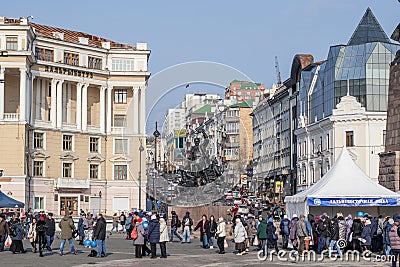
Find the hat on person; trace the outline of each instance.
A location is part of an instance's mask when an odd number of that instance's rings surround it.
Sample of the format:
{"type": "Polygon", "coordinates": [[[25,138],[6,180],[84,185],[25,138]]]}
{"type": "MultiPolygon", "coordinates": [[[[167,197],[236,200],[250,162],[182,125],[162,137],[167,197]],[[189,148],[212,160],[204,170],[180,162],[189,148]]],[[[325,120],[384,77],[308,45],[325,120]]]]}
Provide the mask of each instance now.
{"type": "Polygon", "coordinates": [[[398,218],[394,219],[394,222],[400,223],[400,218],[396,217],[398,218]]]}
{"type": "Polygon", "coordinates": [[[219,217],[218,221],[219,219],[219,222],[223,222],[224,220],[224,218],[223,217],[219,217]]]}
{"type": "Polygon", "coordinates": [[[152,212],[147,212],[146,215],[151,216],[152,214],[152,212]]]}
{"type": "Polygon", "coordinates": [[[270,218],[269,217],[268,222],[273,222],[273,220],[274,219],[270,218]]]}
{"type": "Polygon", "coordinates": [[[142,221],[142,218],[138,218],[137,221],[138,223],[142,223],[143,219],[142,221]]]}
{"type": "Polygon", "coordinates": [[[285,219],[287,219],[288,218],[286,214],[282,217],[285,219]]]}
{"type": "Polygon", "coordinates": [[[235,222],[236,220],[236,223],[239,223],[241,221],[240,218],[236,218],[235,222]]]}
{"type": "Polygon", "coordinates": [[[292,218],[297,218],[298,217],[297,214],[293,214],[292,218]]]}
{"type": "Polygon", "coordinates": [[[368,219],[366,219],[365,223],[366,225],[370,225],[371,223],[372,222],[368,219]]]}
{"type": "Polygon", "coordinates": [[[339,212],[335,215],[338,217],[343,217],[343,214],[340,212],[339,212]]]}
{"type": "Polygon", "coordinates": [[[157,219],[156,215],[152,215],[151,218],[151,220],[157,219]]]}
{"type": "Polygon", "coordinates": [[[351,214],[348,214],[347,218],[346,216],[346,220],[352,219],[352,215],[351,214]]]}
{"type": "Polygon", "coordinates": [[[48,216],[53,216],[53,214],[54,213],[50,212],[49,211],[48,216]]]}

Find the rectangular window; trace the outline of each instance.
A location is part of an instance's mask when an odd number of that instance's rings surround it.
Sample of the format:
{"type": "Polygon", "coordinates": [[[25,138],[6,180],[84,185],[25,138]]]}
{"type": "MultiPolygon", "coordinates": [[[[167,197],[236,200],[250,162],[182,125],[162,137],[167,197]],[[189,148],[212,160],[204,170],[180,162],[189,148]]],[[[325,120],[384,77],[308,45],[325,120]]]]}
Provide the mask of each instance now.
{"type": "Polygon", "coordinates": [[[90,167],[90,179],[98,179],[99,167],[99,165],[97,164],[90,164],[89,169],[90,167]]]}
{"type": "Polygon", "coordinates": [[[71,178],[72,176],[72,163],[68,163],[64,162],[63,165],[63,178],[71,178]]]}
{"type": "Polygon", "coordinates": [[[102,69],[102,60],[101,58],[91,57],[89,55],[88,60],[88,68],[95,69],[102,69]]]}
{"type": "Polygon", "coordinates": [[[66,151],[72,151],[72,140],[73,136],[71,135],[63,135],[63,150],[66,151]]]}
{"type": "Polygon", "coordinates": [[[346,147],[353,147],[354,145],[354,132],[352,131],[346,131],[346,147]]]}
{"type": "Polygon", "coordinates": [[[128,139],[115,139],[115,154],[119,154],[128,153],[128,139]]]}
{"type": "Polygon", "coordinates": [[[327,136],[327,149],[330,149],[330,137],[328,133],[327,136]]]}
{"type": "Polygon", "coordinates": [[[322,153],[323,149],[323,139],[321,135],[320,137],[320,150],[322,153]]]}
{"type": "Polygon", "coordinates": [[[315,143],[313,138],[312,141],[312,145],[311,143],[312,147],[312,152],[314,155],[315,151],[315,143]]]}
{"type": "Polygon", "coordinates": [[[91,153],[98,152],[99,152],[99,138],[97,137],[90,137],[89,142],[89,150],[91,153]]]}
{"type": "Polygon", "coordinates": [[[54,51],[50,49],[38,47],[36,47],[35,50],[36,57],[38,60],[49,61],[54,61],[54,51]]]}
{"type": "Polygon", "coordinates": [[[125,89],[114,89],[114,103],[121,104],[126,104],[127,102],[127,90],[125,89]]]}
{"type": "Polygon", "coordinates": [[[114,165],[114,180],[127,180],[127,165],[114,165]]]}
{"type": "Polygon", "coordinates": [[[34,139],[33,141],[35,150],[36,149],[43,149],[44,146],[43,145],[44,133],[36,132],[34,132],[34,139]]]}
{"type": "Polygon", "coordinates": [[[134,60],[132,59],[113,59],[112,62],[112,70],[115,71],[133,71],[134,69],[134,60]]]}
{"type": "Polygon", "coordinates": [[[79,54],[68,52],[64,52],[64,64],[75,66],[79,66],[79,54]]]}
{"type": "Polygon", "coordinates": [[[45,209],[44,204],[44,197],[36,197],[35,195],[34,200],[34,210],[43,210],[45,209]]]}
{"type": "Polygon", "coordinates": [[[36,177],[43,177],[43,161],[34,161],[33,164],[33,175],[36,177]]]}
{"type": "Polygon", "coordinates": [[[6,50],[14,50],[14,51],[18,50],[18,37],[14,36],[10,36],[6,37],[6,50]]]}
{"type": "Polygon", "coordinates": [[[114,127],[125,127],[126,125],[126,115],[114,115],[114,127]]]}

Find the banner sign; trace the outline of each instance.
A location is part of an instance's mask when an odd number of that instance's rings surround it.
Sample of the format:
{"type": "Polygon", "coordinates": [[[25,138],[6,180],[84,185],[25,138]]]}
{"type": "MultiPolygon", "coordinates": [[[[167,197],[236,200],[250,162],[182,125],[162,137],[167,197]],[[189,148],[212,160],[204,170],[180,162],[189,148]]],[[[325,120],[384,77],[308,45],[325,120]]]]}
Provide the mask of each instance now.
{"type": "Polygon", "coordinates": [[[308,198],[308,206],[339,206],[350,207],[371,206],[400,206],[400,198],[308,198]]]}

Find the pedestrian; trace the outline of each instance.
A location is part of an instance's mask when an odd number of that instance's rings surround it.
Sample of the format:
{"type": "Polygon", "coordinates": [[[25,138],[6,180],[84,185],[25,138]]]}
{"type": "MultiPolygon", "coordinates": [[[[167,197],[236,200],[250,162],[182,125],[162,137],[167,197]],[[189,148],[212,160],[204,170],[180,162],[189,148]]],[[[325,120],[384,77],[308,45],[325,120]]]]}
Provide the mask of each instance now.
{"type": "MultiPolygon", "coordinates": [[[[92,214],[88,212],[87,217],[86,215],[86,219],[84,222],[84,229],[87,229],[83,232],[85,232],[85,240],[93,241],[93,237],[94,227],[95,221],[97,217],[96,214],[92,214]]],[[[88,247],[91,248],[91,246],[88,247]]]]}
{"type": "Polygon", "coordinates": [[[376,249],[378,254],[382,254],[384,251],[383,241],[384,229],[383,222],[384,224],[385,220],[382,215],[379,215],[378,218],[377,223],[376,240],[376,249]]]}
{"type": "Polygon", "coordinates": [[[2,212],[0,215],[0,252],[4,251],[4,247],[7,235],[8,236],[10,236],[10,231],[9,226],[6,220],[5,221],[5,216],[2,212]]]}
{"type": "Polygon", "coordinates": [[[365,220],[365,225],[362,231],[361,237],[363,240],[363,245],[362,243],[363,251],[370,250],[371,250],[372,236],[372,224],[370,220],[368,219],[365,220]]]}
{"type": "Polygon", "coordinates": [[[306,225],[307,233],[307,235],[305,239],[305,250],[309,250],[311,242],[313,241],[313,226],[315,223],[314,215],[310,214],[307,215],[307,220],[304,221],[306,225]]]}
{"type": "MultiPolygon", "coordinates": [[[[330,225],[329,224],[328,219],[326,215],[322,215],[320,221],[319,219],[317,227],[316,229],[318,237],[318,244],[317,253],[320,254],[326,245],[327,244],[329,235],[330,235],[329,230],[330,225]]],[[[329,246],[330,245],[326,246],[329,247],[329,246]]]]}
{"type": "Polygon", "coordinates": [[[173,242],[174,235],[178,237],[181,242],[182,242],[182,238],[178,232],[176,231],[181,227],[181,223],[178,216],[175,211],[171,211],[172,218],[171,219],[171,229],[170,242],[173,242]]]}
{"type": "Polygon", "coordinates": [[[48,251],[52,251],[52,249],[51,247],[54,240],[55,232],[55,221],[53,217],[53,213],[49,212],[48,215],[45,220],[46,228],[45,236],[46,238],[46,247],[48,251]]]}
{"type": "Polygon", "coordinates": [[[152,259],[156,258],[156,246],[158,242],[159,244],[160,238],[160,225],[157,219],[156,215],[152,215],[151,218],[151,220],[148,227],[148,234],[147,234],[149,242],[150,242],[151,250],[151,257],[152,259]]]}
{"type": "Polygon", "coordinates": [[[113,218],[113,225],[112,225],[113,227],[111,231],[113,231],[118,232],[118,228],[119,222],[117,213],[114,213],[113,218]]]}
{"type": "Polygon", "coordinates": [[[14,254],[18,253],[16,252],[27,253],[24,249],[22,241],[25,233],[23,228],[20,222],[20,218],[16,217],[15,216],[10,227],[10,231],[12,242],[11,246],[10,247],[10,251],[14,254]]]}
{"type": "Polygon", "coordinates": [[[32,212],[29,210],[26,216],[25,221],[25,235],[28,236],[30,227],[32,223],[33,217],[32,212]]]}
{"type": "Polygon", "coordinates": [[[135,258],[142,258],[143,248],[143,246],[145,242],[145,231],[142,225],[142,219],[140,218],[134,220],[134,224],[135,224],[133,231],[136,231],[137,233],[137,238],[133,240],[133,244],[135,248],[135,258]]]}
{"type": "Polygon", "coordinates": [[[400,256],[399,258],[400,252],[400,230],[399,228],[400,220],[397,216],[393,216],[393,225],[390,230],[389,235],[390,244],[391,250],[391,255],[393,255],[392,260],[392,267],[396,267],[396,262],[398,262],[399,260],[399,265],[400,267],[400,256]]]}
{"type": "Polygon", "coordinates": [[[162,216],[159,220],[160,226],[160,239],[159,244],[160,242],[161,257],[159,258],[167,258],[166,245],[166,244],[169,240],[168,232],[168,228],[165,220],[162,216]]]}
{"type": "Polygon", "coordinates": [[[247,232],[248,240],[249,241],[246,247],[246,251],[249,251],[251,245],[253,244],[254,240],[257,230],[257,223],[253,214],[249,214],[248,217],[249,218],[245,221],[246,225],[245,227],[247,232]]]}
{"type": "Polygon", "coordinates": [[[238,251],[236,255],[240,256],[245,254],[245,241],[247,238],[247,233],[244,226],[239,218],[237,218],[235,222],[236,222],[234,233],[235,249],[238,251]]]}
{"type": "Polygon", "coordinates": [[[259,219],[261,222],[258,227],[257,232],[256,234],[259,240],[259,246],[260,250],[263,250],[263,256],[265,256],[267,251],[266,245],[267,235],[267,225],[266,220],[261,217],[259,217],[259,219]]]}
{"type": "Polygon", "coordinates": [[[388,216],[387,215],[384,225],[384,237],[385,251],[385,255],[388,256],[389,256],[391,251],[390,240],[389,235],[390,231],[394,224],[394,220],[388,216]]]}
{"type": "Polygon", "coordinates": [[[352,249],[354,250],[358,250],[361,254],[361,247],[359,237],[360,239],[363,231],[363,226],[360,218],[359,217],[355,217],[352,224],[350,238],[349,238],[352,244],[352,249]]]}
{"type": "Polygon", "coordinates": [[[106,246],[105,242],[106,236],[106,221],[101,213],[100,212],[97,216],[97,220],[94,234],[94,238],[96,242],[98,248],[97,257],[105,257],[107,256],[106,251],[106,246]]]}
{"type": "Polygon", "coordinates": [[[307,229],[305,221],[305,217],[304,215],[300,215],[300,220],[297,221],[296,226],[296,236],[298,240],[299,245],[298,246],[298,251],[299,255],[302,255],[304,250],[305,250],[305,239],[308,235],[307,229]]]}
{"type": "Polygon", "coordinates": [[[124,213],[125,212],[122,212],[119,218],[119,219],[121,226],[122,231],[124,231],[125,226],[126,216],[124,213]]]}
{"type": "Polygon", "coordinates": [[[297,223],[299,219],[297,215],[298,214],[293,214],[293,216],[290,222],[289,227],[290,232],[289,233],[289,237],[292,243],[293,247],[293,248],[297,248],[297,239],[296,235],[297,229],[297,223]]]}
{"type": "Polygon", "coordinates": [[[282,236],[282,245],[283,249],[287,249],[288,245],[289,236],[290,232],[289,225],[290,225],[290,221],[287,217],[287,215],[284,215],[283,218],[280,223],[280,232],[282,236]]]}
{"type": "Polygon", "coordinates": [[[217,232],[216,233],[217,239],[217,243],[219,250],[218,254],[224,254],[225,252],[224,246],[226,234],[226,224],[222,216],[218,220],[217,232]]]}
{"type": "Polygon", "coordinates": [[[339,232],[339,240],[343,240],[347,242],[346,240],[347,236],[347,224],[344,218],[342,213],[338,213],[337,220],[338,220],[339,232]]]}
{"type": "Polygon", "coordinates": [[[76,229],[72,219],[68,213],[67,211],[64,217],[63,217],[59,223],[59,227],[61,230],[61,239],[62,239],[60,247],[60,251],[59,253],[61,257],[63,254],[64,247],[67,240],[68,240],[70,247],[71,254],[75,254],[77,253],[74,246],[73,239],[73,231],[76,229]]]}
{"type": "Polygon", "coordinates": [[[338,257],[342,258],[342,255],[340,247],[338,243],[338,241],[340,238],[340,233],[339,222],[337,218],[333,218],[331,221],[330,232],[330,236],[329,253],[329,257],[331,257],[332,253],[336,246],[338,257]]]}
{"type": "Polygon", "coordinates": [[[84,223],[86,219],[86,215],[85,213],[81,213],[81,216],[78,222],[78,227],[79,241],[79,245],[84,245],[85,235],[85,226],[87,231],[87,225],[88,225],[86,221],[85,225],[84,227],[84,223]]]}
{"type": "Polygon", "coordinates": [[[206,249],[207,248],[209,248],[208,243],[207,235],[205,229],[208,222],[207,217],[204,213],[202,216],[202,218],[197,224],[194,229],[195,232],[198,229],[200,229],[200,242],[202,243],[202,247],[206,249]]]}
{"type": "Polygon", "coordinates": [[[37,220],[36,218],[32,218],[32,221],[30,226],[29,229],[27,238],[28,238],[33,250],[33,253],[36,253],[37,251],[36,245],[37,241],[37,233],[36,228],[37,224],[37,220]]]}
{"type": "Polygon", "coordinates": [[[274,224],[273,218],[272,217],[268,219],[268,221],[266,230],[267,232],[267,252],[266,252],[268,255],[268,248],[274,248],[276,253],[278,253],[278,248],[277,243],[278,237],[276,233],[276,228],[274,224]]]}
{"type": "Polygon", "coordinates": [[[185,215],[182,220],[183,234],[183,239],[182,243],[190,243],[190,236],[192,231],[193,221],[191,217],[190,216],[190,212],[187,211],[185,215]]]}
{"type": "Polygon", "coordinates": [[[209,220],[206,225],[206,233],[208,241],[209,247],[210,249],[214,249],[213,244],[214,246],[214,238],[216,233],[217,227],[217,223],[216,223],[214,215],[211,215],[209,220]]]}
{"type": "Polygon", "coordinates": [[[39,248],[39,256],[42,257],[43,257],[43,253],[42,252],[44,248],[45,246],[46,248],[46,227],[45,216],[44,211],[41,215],[40,213],[39,221],[38,219],[36,227],[37,235],[37,240],[39,248]]]}
{"type": "Polygon", "coordinates": [[[128,240],[132,239],[131,238],[131,232],[133,228],[132,224],[133,220],[133,213],[130,214],[129,213],[127,218],[126,219],[125,223],[126,235],[127,233],[126,238],[128,240]]]}

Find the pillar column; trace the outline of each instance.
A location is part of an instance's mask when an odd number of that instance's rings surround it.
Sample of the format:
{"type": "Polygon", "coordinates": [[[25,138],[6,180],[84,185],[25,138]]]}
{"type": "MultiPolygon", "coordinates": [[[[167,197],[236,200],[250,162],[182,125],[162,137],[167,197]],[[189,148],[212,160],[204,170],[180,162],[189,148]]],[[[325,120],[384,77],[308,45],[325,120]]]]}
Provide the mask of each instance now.
{"type": "Polygon", "coordinates": [[[70,124],[72,123],[71,115],[72,109],[72,94],[71,83],[67,83],[67,123],[70,124]]]}
{"type": "Polygon", "coordinates": [[[81,130],[82,128],[82,120],[81,122],[82,114],[82,83],[77,83],[76,87],[77,93],[76,111],[76,120],[77,130],[81,130]]]}
{"type": "Polygon", "coordinates": [[[111,128],[112,108],[112,87],[108,87],[107,92],[107,112],[106,131],[108,134],[111,133],[111,128]]]}
{"type": "Polygon", "coordinates": [[[4,78],[5,68],[0,68],[0,119],[1,121],[4,117],[4,111],[5,93],[5,83],[4,78]]]}
{"type": "Polygon", "coordinates": [[[146,115],[145,104],[146,101],[145,96],[145,88],[143,85],[140,89],[140,94],[139,109],[140,107],[139,116],[139,126],[140,124],[139,133],[141,134],[145,134],[145,119],[146,115]]]}
{"type": "Polygon", "coordinates": [[[42,78],[40,83],[41,99],[40,104],[41,116],[40,114],[41,120],[46,121],[49,119],[47,118],[46,117],[46,97],[47,87],[46,89],[47,84],[47,80],[43,79],[42,78]]]}
{"type": "Polygon", "coordinates": [[[41,86],[40,88],[41,83],[41,79],[36,79],[36,86],[35,103],[35,119],[37,120],[41,120],[41,86]]]}
{"type": "Polygon", "coordinates": [[[133,117],[132,124],[133,122],[133,134],[138,134],[139,132],[139,116],[140,118],[139,111],[139,89],[132,88],[133,92],[133,109],[132,113],[133,117]]]}
{"type": "Polygon", "coordinates": [[[101,86],[100,89],[100,132],[103,133],[105,132],[105,91],[107,87],[103,86],[101,86]]]}
{"type": "Polygon", "coordinates": [[[63,111],[62,104],[62,96],[63,80],[58,80],[57,84],[56,85],[57,90],[56,88],[57,94],[56,92],[57,97],[56,108],[56,122],[57,120],[56,126],[57,128],[61,128],[62,126],[62,109],[63,111]]]}
{"type": "Polygon", "coordinates": [[[28,111],[27,113],[29,117],[29,123],[32,124],[33,124],[34,120],[33,113],[34,106],[33,105],[33,101],[35,97],[34,94],[34,81],[36,77],[32,74],[30,74],[29,77],[30,77],[29,81],[28,92],[28,111]]]}
{"type": "Polygon", "coordinates": [[[83,131],[87,131],[87,89],[89,85],[90,84],[84,84],[82,87],[82,129],[83,131]]]}
{"type": "Polygon", "coordinates": [[[20,90],[19,113],[19,117],[20,121],[26,121],[26,79],[26,68],[20,68],[20,90]]]}
{"type": "Polygon", "coordinates": [[[56,128],[57,124],[57,84],[58,80],[54,79],[52,79],[51,82],[51,93],[50,91],[51,96],[51,100],[50,115],[50,120],[53,128],[56,128]]]}

